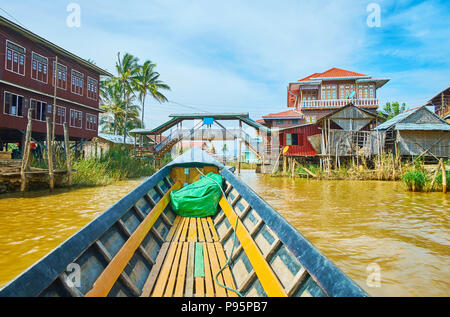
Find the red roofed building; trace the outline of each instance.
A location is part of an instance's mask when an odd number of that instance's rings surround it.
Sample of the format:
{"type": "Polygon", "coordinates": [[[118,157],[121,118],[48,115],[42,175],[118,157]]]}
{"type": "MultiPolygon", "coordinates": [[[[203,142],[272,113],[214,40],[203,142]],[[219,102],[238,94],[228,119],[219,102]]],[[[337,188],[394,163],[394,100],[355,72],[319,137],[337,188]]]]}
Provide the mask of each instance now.
{"type": "Polygon", "coordinates": [[[300,124],[305,123],[305,119],[303,114],[293,108],[292,110],[289,110],[277,113],[270,113],[262,117],[262,119],[256,121],[263,124],[269,128],[286,128],[291,126],[300,124]]]}
{"type": "Polygon", "coordinates": [[[289,83],[287,89],[287,106],[293,108],[304,115],[306,122],[314,122],[324,116],[335,110],[345,106],[350,103],[361,108],[371,111],[376,112],[379,105],[377,94],[377,90],[387,83],[390,79],[379,79],[363,74],[337,68],[332,68],[322,73],[315,73],[297,81],[289,83]]]}

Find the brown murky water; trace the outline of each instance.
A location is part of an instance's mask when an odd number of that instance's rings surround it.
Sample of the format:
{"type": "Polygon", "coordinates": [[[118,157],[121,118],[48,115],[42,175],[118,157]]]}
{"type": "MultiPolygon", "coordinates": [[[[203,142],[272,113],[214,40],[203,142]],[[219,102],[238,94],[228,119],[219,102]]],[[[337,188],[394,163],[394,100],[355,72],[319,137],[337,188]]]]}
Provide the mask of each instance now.
{"type": "MultiPolygon", "coordinates": [[[[407,193],[401,183],[368,181],[320,181],[300,179],[276,178],[258,175],[251,171],[242,171],[241,178],[279,212],[317,247],[372,296],[450,296],[450,255],[449,194],[433,193],[407,193]],[[375,262],[380,269],[380,287],[369,287],[366,282],[370,272],[366,269],[375,262]]],[[[28,194],[24,197],[18,194],[0,197],[0,287],[8,282],[80,229],[144,180],[122,181],[111,186],[73,190],[57,190],[52,196],[39,193],[28,194]]]]}
{"type": "Polygon", "coordinates": [[[339,267],[362,287],[372,296],[450,296],[450,210],[449,205],[450,195],[441,193],[414,193],[406,192],[402,183],[370,181],[322,181],[301,179],[279,178],[258,175],[251,171],[244,171],[240,177],[339,267]],[[376,283],[373,273],[375,273],[372,262],[379,266],[380,287],[373,287],[376,283]],[[367,279],[372,287],[367,285],[367,279]]]}
{"type": "Polygon", "coordinates": [[[52,195],[47,195],[48,191],[28,193],[24,195],[18,194],[1,195],[0,200],[0,288],[79,230],[117,201],[141,183],[144,179],[122,181],[109,186],[78,189],[69,191],[65,189],[56,189],[52,195]]]}

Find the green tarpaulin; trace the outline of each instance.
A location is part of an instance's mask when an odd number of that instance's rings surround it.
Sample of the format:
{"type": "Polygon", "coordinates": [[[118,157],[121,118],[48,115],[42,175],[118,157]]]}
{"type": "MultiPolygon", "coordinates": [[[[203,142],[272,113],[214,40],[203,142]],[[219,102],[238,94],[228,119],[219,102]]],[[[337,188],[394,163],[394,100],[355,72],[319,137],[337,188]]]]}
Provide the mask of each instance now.
{"type": "Polygon", "coordinates": [[[217,206],[222,195],[221,185],[222,187],[222,176],[211,172],[204,177],[202,177],[197,181],[178,190],[175,190],[170,193],[172,209],[179,215],[185,217],[205,217],[217,215],[217,206]]]}

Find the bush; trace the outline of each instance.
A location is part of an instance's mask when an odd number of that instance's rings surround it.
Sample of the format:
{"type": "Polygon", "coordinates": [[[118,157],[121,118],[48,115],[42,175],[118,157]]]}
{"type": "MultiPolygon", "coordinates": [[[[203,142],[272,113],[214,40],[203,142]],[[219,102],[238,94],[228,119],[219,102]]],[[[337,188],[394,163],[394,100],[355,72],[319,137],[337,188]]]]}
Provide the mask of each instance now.
{"type": "Polygon", "coordinates": [[[113,146],[100,158],[79,159],[74,161],[72,166],[76,171],[73,176],[73,183],[76,185],[92,186],[105,185],[127,178],[134,178],[146,176],[150,176],[154,173],[154,169],[152,163],[149,159],[134,159],[130,151],[119,146],[113,146]]]}
{"type": "Polygon", "coordinates": [[[405,173],[402,178],[408,190],[413,192],[418,191],[423,191],[427,182],[427,178],[424,172],[420,170],[416,169],[415,169],[405,173]]]}

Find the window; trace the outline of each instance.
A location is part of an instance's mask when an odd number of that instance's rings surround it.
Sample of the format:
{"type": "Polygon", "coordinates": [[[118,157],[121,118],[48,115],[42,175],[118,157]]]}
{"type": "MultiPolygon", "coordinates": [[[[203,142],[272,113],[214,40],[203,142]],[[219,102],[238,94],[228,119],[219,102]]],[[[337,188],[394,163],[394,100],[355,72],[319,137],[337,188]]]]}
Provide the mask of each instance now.
{"type": "Polygon", "coordinates": [[[83,95],[84,78],[84,74],[81,73],[75,70],[72,70],[71,75],[72,73],[72,78],[71,89],[72,93],[78,94],[79,95],[83,95]]]}
{"type": "Polygon", "coordinates": [[[90,77],[88,77],[87,84],[87,97],[94,100],[97,100],[98,82],[98,81],[90,77]]]}
{"type": "Polygon", "coordinates": [[[283,124],[283,120],[276,120],[276,124],[278,125],[282,125],[283,124]]]}
{"type": "Polygon", "coordinates": [[[5,68],[10,71],[21,75],[25,75],[25,57],[26,49],[21,46],[7,40],[6,43],[6,59],[5,68]]]}
{"type": "Polygon", "coordinates": [[[7,92],[5,92],[4,97],[4,113],[10,115],[23,117],[23,112],[24,100],[23,96],[17,95],[7,92]]]}
{"type": "Polygon", "coordinates": [[[292,124],[298,124],[298,119],[293,119],[292,122],[292,124]]]}
{"type": "Polygon", "coordinates": [[[53,62],[53,70],[54,68],[53,75],[53,85],[54,87],[55,80],[55,76],[56,74],[57,87],[65,90],[67,86],[67,67],[63,65],[58,63],[57,71],[57,75],[56,72],[55,62],[53,62]]]}
{"type": "Polygon", "coordinates": [[[48,82],[48,76],[47,72],[48,66],[48,59],[36,53],[32,52],[32,66],[31,77],[36,80],[46,83],[48,82]]]}
{"type": "Polygon", "coordinates": [[[61,106],[57,106],[55,107],[56,111],[55,118],[55,123],[61,125],[66,122],[66,108],[61,106]]]}
{"type": "Polygon", "coordinates": [[[289,133],[287,133],[286,136],[286,145],[292,145],[292,135],[289,133]]]}
{"type": "Polygon", "coordinates": [[[47,108],[47,103],[31,99],[32,115],[33,120],[44,121],[46,120],[47,108]]]}
{"type": "Polygon", "coordinates": [[[95,115],[90,114],[86,114],[86,129],[89,130],[97,131],[97,116],[95,115]]]}
{"type": "Polygon", "coordinates": [[[349,95],[354,91],[355,91],[355,85],[351,84],[348,84],[344,85],[340,85],[339,98],[342,99],[348,99],[349,95]]]}
{"type": "Polygon", "coordinates": [[[70,125],[71,127],[82,128],[82,112],[77,110],[71,109],[70,110],[70,125]]]}
{"type": "Polygon", "coordinates": [[[325,85],[323,86],[322,87],[322,99],[336,99],[337,97],[337,86],[335,85],[325,85]]]}
{"type": "Polygon", "coordinates": [[[369,84],[365,85],[359,85],[358,88],[358,97],[361,99],[375,98],[375,88],[374,84],[369,84]]]}

